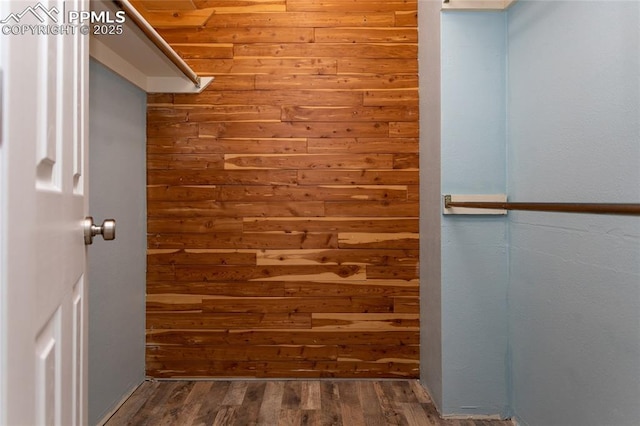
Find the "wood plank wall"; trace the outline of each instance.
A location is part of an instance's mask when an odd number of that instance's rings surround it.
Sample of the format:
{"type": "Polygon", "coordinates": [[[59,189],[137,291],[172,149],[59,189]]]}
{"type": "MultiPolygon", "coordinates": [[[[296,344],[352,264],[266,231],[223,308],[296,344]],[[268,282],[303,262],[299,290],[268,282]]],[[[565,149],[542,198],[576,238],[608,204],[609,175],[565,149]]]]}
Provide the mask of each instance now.
{"type": "Polygon", "coordinates": [[[133,2],[197,73],[217,78],[201,95],[151,94],[148,99],[148,231],[147,374],[156,377],[417,377],[419,356],[418,255],[419,178],[418,151],[417,0],[140,0],[133,2]]]}

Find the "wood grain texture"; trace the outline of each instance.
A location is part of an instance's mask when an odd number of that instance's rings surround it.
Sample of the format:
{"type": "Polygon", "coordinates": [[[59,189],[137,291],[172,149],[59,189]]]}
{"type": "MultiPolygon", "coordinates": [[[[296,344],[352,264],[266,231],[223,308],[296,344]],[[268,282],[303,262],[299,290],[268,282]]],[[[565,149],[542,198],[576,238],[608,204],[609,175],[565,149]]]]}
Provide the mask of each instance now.
{"type": "MultiPolygon", "coordinates": [[[[157,377],[417,377],[419,369],[419,137],[417,0],[136,0],[136,6],[198,74],[216,77],[202,94],[149,94],[148,99],[148,158],[147,375],[157,377]]],[[[196,413],[197,424],[250,424],[254,418],[271,419],[272,424],[333,419],[370,422],[382,413],[398,419],[405,414],[367,407],[347,408],[335,398],[340,393],[358,392],[358,387],[271,386],[230,386],[229,403],[217,412],[203,412],[198,403],[184,401],[188,413],[196,413]],[[281,399],[284,405],[276,410],[253,401],[269,388],[275,388],[274,400],[281,399]],[[321,396],[327,397],[327,412],[316,410],[321,396]],[[249,407],[240,409],[235,403],[251,397],[249,407]]],[[[192,390],[206,396],[213,388],[200,386],[192,390]]],[[[371,397],[376,395],[373,388],[364,391],[371,397]]]]}
{"type": "MultiPolygon", "coordinates": [[[[210,425],[232,426],[261,425],[267,426],[283,425],[321,425],[350,426],[373,425],[428,426],[512,426],[511,420],[441,419],[434,405],[424,388],[416,380],[360,380],[340,381],[307,379],[291,381],[276,380],[228,381],[145,381],[110,419],[104,425],[109,426],[132,425],[210,425]]],[[[297,358],[316,355],[303,348],[293,348],[286,353],[297,358]]],[[[200,359],[217,358],[218,352],[214,351],[197,351],[194,355],[200,359]]],[[[234,353],[241,359],[251,355],[238,350],[234,353]]],[[[160,351],[156,355],[160,360],[170,354],[160,351]]]]}

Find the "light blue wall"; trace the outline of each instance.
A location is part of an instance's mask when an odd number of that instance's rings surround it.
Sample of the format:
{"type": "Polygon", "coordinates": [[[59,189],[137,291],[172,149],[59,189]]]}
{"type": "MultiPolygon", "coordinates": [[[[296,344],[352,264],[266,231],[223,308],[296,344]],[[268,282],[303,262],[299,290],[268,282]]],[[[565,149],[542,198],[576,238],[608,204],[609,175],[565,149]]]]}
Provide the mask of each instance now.
{"type": "Polygon", "coordinates": [[[92,59],[90,66],[89,197],[89,211],[100,224],[104,218],[116,218],[116,240],[107,242],[98,237],[88,250],[89,276],[89,425],[95,425],[138,385],[144,380],[146,256],[146,177],[145,156],[146,134],[146,94],[92,59]]]}
{"type": "MultiPolygon", "coordinates": [[[[442,395],[441,412],[446,415],[508,415],[507,328],[507,229],[505,217],[447,216],[442,218],[442,280],[442,395]]],[[[481,194],[506,192],[505,107],[505,14],[501,12],[476,13],[472,12],[442,13],[442,128],[441,177],[443,194],[481,194]]]]}
{"type": "MultiPolygon", "coordinates": [[[[510,245],[509,317],[513,383],[513,409],[519,423],[532,426],[577,425],[637,426],[640,421],[640,217],[624,217],[522,212],[509,214],[510,245]]],[[[511,200],[523,201],[640,202],[640,2],[532,2],[520,0],[508,13],[508,148],[508,184],[511,200]]]]}
{"type": "MultiPolygon", "coordinates": [[[[438,404],[442,414],[513,414],[520,424],[532,426],[577,425],[637,425],[640,418],[640,221],[637,217],[511,212],[507,218],[475,217],[442,217],[441,222],[441,348],[442,374],[438,404]]],[[[483,193],[506,192],[513,201],[640,202],[640,2],[548,2],[520,0],[506,12],[446,12],[441,15],[442,122],[441,171],[442,193],[483,193]]]]}

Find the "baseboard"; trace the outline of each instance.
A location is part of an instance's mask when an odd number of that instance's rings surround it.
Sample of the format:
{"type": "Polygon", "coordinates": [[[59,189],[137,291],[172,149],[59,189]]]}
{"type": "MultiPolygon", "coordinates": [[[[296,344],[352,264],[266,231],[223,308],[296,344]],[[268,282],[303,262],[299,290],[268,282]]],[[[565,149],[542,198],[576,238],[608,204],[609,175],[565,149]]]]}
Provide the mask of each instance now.
{"type": "MultiPolygon", "coordinates": [[[[438,407],[428,387],[426,386],[418,379],[418,383],[426,392],[433,404],[440,418],[446,420],[505,420],[502,416],[498,414],[490,415],[477,415],[461,414],[443,415],[440,411],[440,407],[438,407]]],[[[514,425],[517,426],[522,426],[520,425],[514,425]]]]}
{"type": "Polygon", "coordinates": [[[133,388],[123,396],[123,398],[109,411],[103,416],[101,420],[99,420],[96,426],[103,426],[118,410],[132,395],[144,382],[144,381],[137,385],[133,386],[133,388]]]}
{"type": "Polygon", "coordinates": [[[346,382],[353,381],[387,381],[391,382],[396,381],[418,381],[418,379],[412,378],[345,378],[323,377],[310,377],[306,378],[286,377],[275,377],[263,378],[235,376],[231,376],[229,377],[178,377],[160,378],[146,377],[145,380],[148,381],[169,382],[174,381],[245,381],[255,381],[259,382],[268,381],[323,381],[338,382],[342,381],[346,382]]]}
{"type": "Polygon", "coordinates": [[[514,426],[527,426],[516,418],[518,417],[513,416],[511,419],[512,422],[514,426]]]}
{"type": "Polygon", "coordinates": [[[441,418],[447,420],[505,420],[501,416],[497,414],[491,415],[457,415],[441,415],[441,418]]]}

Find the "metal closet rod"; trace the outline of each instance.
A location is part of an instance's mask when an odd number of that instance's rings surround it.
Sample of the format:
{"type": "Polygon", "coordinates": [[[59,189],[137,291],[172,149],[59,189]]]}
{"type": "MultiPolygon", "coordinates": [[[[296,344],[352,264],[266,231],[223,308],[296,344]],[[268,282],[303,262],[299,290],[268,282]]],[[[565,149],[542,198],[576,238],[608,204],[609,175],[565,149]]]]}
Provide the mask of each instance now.
{"type": "Polygon", "coordinates": [[[450,208],[454,207],[469,208],[492,209],[532,211],[553,212],[580,213],[622,215],[640,215],[640,203],[561,203],[539,202],[492,202],[476,201],[472,202],[462,201],[452,201],[451,195],[444,195],[444,208],[450,208]]]}
{"type": "Polygon", "coordinates": [[[131,4],[130,4],[128,0],[112,0],[115,4],[125,11],[127,15],[155,45],[157,47],[164,53],[171,62],[179,68],[182,73],[194,83],[197,88],[201,88],[201,79],[171,47],[131,4]]]}

